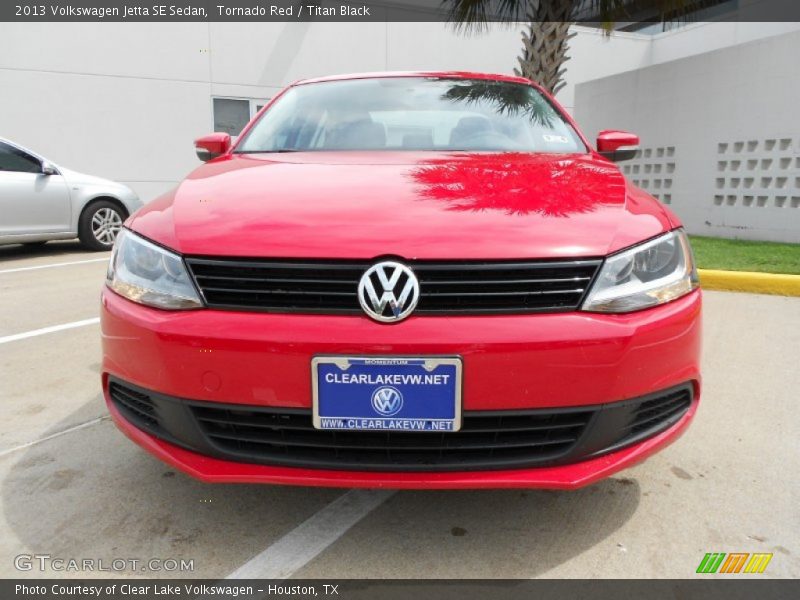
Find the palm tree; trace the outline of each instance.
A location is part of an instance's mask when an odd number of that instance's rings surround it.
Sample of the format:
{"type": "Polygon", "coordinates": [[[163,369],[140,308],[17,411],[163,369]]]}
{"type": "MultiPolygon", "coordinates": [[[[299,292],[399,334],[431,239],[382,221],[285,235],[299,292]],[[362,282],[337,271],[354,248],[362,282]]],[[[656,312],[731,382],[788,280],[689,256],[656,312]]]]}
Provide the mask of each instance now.
{"type": "Polygon", "coordinates": [[[509,23],[526,22],[526,27],[522,32],[523,47],[514,73],[537,82],[551,93],[556,94],[565,84],[564,78],[569,41],[575,34],[568,31],[578,16],[589,16],[595,21],[600,22],[608,35],[613,29],[614,23],[627,16],[633,11],[642,11],[650,17],[656,17],[663,23],[686,20],[697,10],[717,4],[723,0],[442,0],[448,12],[450,20],[458,30],[467,33],[484,31],[491,20],[509,23]]]}

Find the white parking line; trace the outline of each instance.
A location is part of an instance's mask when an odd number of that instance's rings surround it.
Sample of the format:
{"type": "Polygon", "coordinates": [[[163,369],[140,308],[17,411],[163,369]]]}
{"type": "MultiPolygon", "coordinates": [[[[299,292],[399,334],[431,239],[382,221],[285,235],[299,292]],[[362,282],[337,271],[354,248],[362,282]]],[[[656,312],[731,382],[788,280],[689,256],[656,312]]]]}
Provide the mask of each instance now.
{"type": "Polygon", "coordinates": [[[110,257],[103,257],[105,258],[100,258],[66,262],[32,266],[0,270],[0,274],[14,273],[19,272],[42,269],[60,267],[89,263],[108,261],[110,257]]]}
{"type": "Polygon", "coordinates": [[[69,329],[96,324],[101,320],[98,317],[88,319],[57,325],[11,335],[0,337],[0,344],[11,342],[69,329]]]}
{"type": "Polygon", "coordinates": [[[93,425],[109,419],[110,417],[106,415],[91,420],[74,426],[50,435],[24,444],[0,451],[0,457],[10,454],[19,450],[33,446],[38,444],[61,436],[93,425]]]}
{"type": "Polygon", "coordinates": [[[226,579],[286,579],[312,560],[364,517],[394,494],[394,490],[373,490],[353,489],[336,499],[246,563],[229,575],[226,579]]]}

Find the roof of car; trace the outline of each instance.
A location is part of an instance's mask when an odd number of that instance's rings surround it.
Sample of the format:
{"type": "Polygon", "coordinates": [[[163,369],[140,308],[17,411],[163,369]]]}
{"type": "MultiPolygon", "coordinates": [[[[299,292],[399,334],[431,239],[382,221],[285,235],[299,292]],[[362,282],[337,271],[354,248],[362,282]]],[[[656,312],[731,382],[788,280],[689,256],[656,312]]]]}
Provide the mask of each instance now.
{"type": "Polygon", "coordinates": [[[506,74],[494,74],[474,72],[455,71],[386,71],[384,72],[375,72],[359,73],[335,75],[315,78],[304,79],[294,82],[293,85],[298,85],[321,82],[357,79],[403,77],[424,77],[447,78],[484,79],[518,83],[531,84],[531,81],[525,78],[506,74]]]}

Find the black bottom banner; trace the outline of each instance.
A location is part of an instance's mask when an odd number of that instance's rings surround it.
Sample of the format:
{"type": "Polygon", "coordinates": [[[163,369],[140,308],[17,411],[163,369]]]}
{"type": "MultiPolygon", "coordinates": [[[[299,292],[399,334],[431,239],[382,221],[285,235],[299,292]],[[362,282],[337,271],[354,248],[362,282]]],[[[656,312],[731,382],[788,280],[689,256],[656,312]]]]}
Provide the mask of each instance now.
{"type": "Polygon", "coordinates": [[[689,580],[368,580],[222,580],[91,580],[0,580],[0,595],[1,599],[72,600],[94,599],[105,600],[198,600],[215,599],[258,600],[278,598],[302,600],[316,598],[344,600],[391,600],[396,599],[425,600],[511,600],[533,598],[540,600],[575,600],[588,598],[696,600],[707,599],[744,600],[756,597],[760,600],[800,598],[800,580],[738,579],[718,579],[689,580]]]}

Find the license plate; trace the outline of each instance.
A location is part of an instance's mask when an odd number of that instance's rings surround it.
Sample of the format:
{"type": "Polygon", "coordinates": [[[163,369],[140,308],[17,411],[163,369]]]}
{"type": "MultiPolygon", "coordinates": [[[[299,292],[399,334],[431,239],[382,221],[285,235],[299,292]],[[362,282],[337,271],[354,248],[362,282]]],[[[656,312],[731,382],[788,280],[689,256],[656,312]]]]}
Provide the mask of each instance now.
{"type": "Polygon", "coordinates": [[[352,357],[328,356],[312,358],[313,423],[317,429],[402,431],[417,432],[446,432],[459,430],[461,426],[461,359],[456,357],[352,357]]]}

